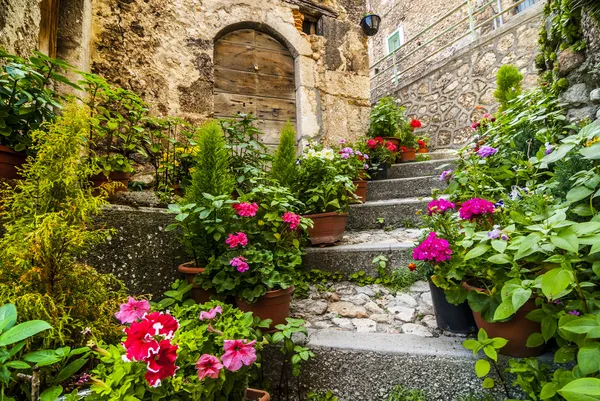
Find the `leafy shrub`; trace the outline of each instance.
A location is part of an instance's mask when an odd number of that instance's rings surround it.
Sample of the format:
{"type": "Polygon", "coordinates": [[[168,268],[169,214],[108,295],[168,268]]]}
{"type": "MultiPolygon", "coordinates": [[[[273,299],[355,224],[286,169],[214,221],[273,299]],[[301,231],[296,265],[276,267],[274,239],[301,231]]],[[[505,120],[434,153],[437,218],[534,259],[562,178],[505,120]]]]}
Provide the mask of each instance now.
{"type": "Polygon", "coordinates": [[[497,88],[494,93],[495,98],[501,105],[500,109],[505,109],[507,106],[509,101],[521,94],[521,87],[523,76],[519,71],[517,67],[513,65],[502,65],[497,72],[496,82],[497,88]]]}
{"type": "Polygon", "coordinates": [[[37,157],[29,160],[23,172],[24,179],[16,184],[15,189],[6,189],[2,195],[1,205],[5,234],[0,240],[0,302],[11,300],[16,305],[22,319],[45,319],[54,327],[45,333],[43,341],[46,347],[83,342],[81,332],[88,326],[95,335],[109,339],[118,339],[118,327],[112,321],[111,312],[125,295],[123,285],[112,276],[99,274],[92,268],[79,263],[85,252],[105,239],[109,232],[102,229],[93,229],[93,219],[105,203],[102,196],[94,196],[87,180],[94,167],[82,161],[80,156],[85,148],[84,138],[90,127],[86,110],[69,105],[62,116],[45,126],[46,130],[38,130],[31,133],[37,157]]]}
{"type": "Polygon", "coordinates": [[[184,203],[196,203],[201,204],[204,198],[203,194],[209,194],[214,196],[223,195],[231,195],[234,187],[234,181],[230,172],[230,157],[223,132],[218,122],[214,121],[210,121],[203,125],[198,132],[197,145],[199,148],[196,158],[195,170],[192,175],[191,185],[186,189],[184,203]]]}
{"type": "Polygon", "coordinates": [[[404,116],[405,108],[398,106],[394,98],[388,96],[382,98],[372,107],[370,117],[370,124],[368,132],[370,137],[400,137],[401,132],[406,128],[406,122],[404,116]]]}
{"type": "Polygon", "coordinates": [[[271,176],[282,185],[291,188],[295,180],[296,172],[296,162],[297,158],[296,145],[296,133],[292,124],[288,122],[281,131],[280,136],[280,140],[274,158],[271,170],[271,176]]]}
{"type": "Polygon", "coordinates": [[[52,84],[59,82],[74,86],[63,74],[70,66],[63,61],[52,59],[41,53],[37,52],[27,60],[7,54],[0,48],[0,59],[4,59],[0,71],[0,145],[5,145],[17,151],[26,151],[30,154],[33,154],[31,132],[41,127],[44,122],[53,120],[55,116],[55,111],[61,108],[60,101],[64,98],[52,89],[52,84]]]}

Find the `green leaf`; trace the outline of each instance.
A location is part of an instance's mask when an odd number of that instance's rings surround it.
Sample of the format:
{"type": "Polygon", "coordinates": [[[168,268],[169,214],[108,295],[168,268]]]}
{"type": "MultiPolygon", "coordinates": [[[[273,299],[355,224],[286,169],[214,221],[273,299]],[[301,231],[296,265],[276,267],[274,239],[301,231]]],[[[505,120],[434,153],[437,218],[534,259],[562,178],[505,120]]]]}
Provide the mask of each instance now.
{"type": "Polygon", "coordinates": [[[494,249],[501,254],[503,254],[504,253],[507,246],[507,241],[506,241],[498,239],[491,241],[491,244],[494,249]]]}
{"type": "Polygon", "coordinates": [[[495,321],[499,321],[507,319],[515,313],[511,299],[506,299],[499,305],[494,314],[494,319],[495,321]]]}
{"type": "Polygon", "coordinates": [[[491,368],[491,365],[487,360],[481,359],[476,362],[475,368],[475,372],[478,377],[481,378],[485,376],[489,373],[491,368]]]}
{"type": "Polygon", "coordinates": [[[542,334],[545,341],[546,342],[547,342],[555,335],[557,328],[557,324],[556,319],[552,316],[546,316],[542,321],[541,326],[542,334]]]}
{"type": "Polygon", "coordinates": [[[575,349],[573,348],[561,347],[563,348],[558,349],[555,354],[554,357],[554,362],[557,363],[567,363],[573,361],[575,357],[575,349]]]}
{"type": "Polygon", "coordinates": [[[479,348],[480,344],[478,341],[472,339],[468,339],[463,342],[463,347],[467,348],[465,349],[473,350],[473,351],[479,348]]]}
{"type": "Polygon", "coordinates": [[[589,401],[595,399],[600,399],[600,379],[596,378],[581,378],[570,382],[559,390],[558,393],[564,397],[568,401],[589,401]],[[581,396],[597,396],[595,397],[583,397],[581,396]]]}
{"type": "Polygon", "coordinates": [[[483,348],[484,353],[491,359],[494,361],[497,361],[497,352],[495,348],[491,345],[488,345],[483,348]]]}
{"type": "Polygon", "coordinates": [[[10,361],[5,364],[6,367],[14,369],[29,369],[31,366],[28,364],[22,361],[10,361]]]}
{"type": "Polygon", "coordinates": [[[577,254],[579,247],[579,240],[573,228],[569,226],[569,228],[563,230],[557,235],[553,235],[551,238],[551,242],[558,247],[577,254]]]}
{"type": "Polygon", "coordinates": [[[592,146],[584,148],[580,150],[580,154],[584,156],[585,159],[589,159],[594,160],[600,159],[600,143],[594,143],[592,146]]]}
{"type": "Polygon", "coordinates": [[[540,399],[544,400],[550,398],[554,397],[556,395],[557,385],[556,383],[550,382],[545,384],[540,393],[540,399]]]}
{"type": "Polygon", "coordinates": [[[40,396],[40,401],[54,401],[62,394],[63,390],[62,386],[58,385],[49,388],[44,391],[40,396]]]}
{"type": "Polygon", "coordinates": [[[577,202],[590,196],[594,191],[593,189],[590,189],[586,187],[575,187],[568,192],[566,198],[569,203],[572,203],[577,202]]]}
{"type": "Polygon", "coordinates": [[[559,268],[553,269],[545,273],[542,277],[542,291],[546,297],[550,300],[554,299],[567,289],[572,282],[572,273],[566,269],[559,268]]]}
{"type": "Polygon", "coordinates": [[[532,290],[528,288],[518,288],[513,292],[512,297],[512,302],[513,308],[515,313],[530,299],[532,294],[532,290]]]}
{"type": "Polygon", "coordinates": [[[577,356],[577,360],[578,364],[580,370],[583,375],[589,375],[600,371],[600,343],[593,343],[582,347],[579,351],[577,356]]]}
{"type": "Polygon", "coordinates": [[[577,334],[585,334],[595,328],[599,326],[597,320],[591,318],[583,317],[581,318],[577,318],[570,321],[560,326],[560,329],[577,334]]]}
{"type": "Polygon", "coordinates": [[[527,256],[536,251],[537,246],[542,237],[542,234],[538,232],[535,232],[530,234],[522,241],[516,254],[514,258],[516,260],[520,259],[523,257],[527,256]]]}
{"type": "Polygon", "coordinates": [[[534,333],[529,336],[526,345],[529,348],[535,348],[544,344],[544,338],[542,334],[540,333],[534,333]]]}
{"type": "Polygon", "coordinates": [[[494,387],[495,383],[493,379],[489,377],[488,377],[484,379],[482,386],[486,389],[490,389],[494,387]]]}
{"type": "Polygon", "coordinates": [[[14,326],[7,331],[0,335],[0,347],[12,344],[28,338],[33,336],[41,332],[52,328],[47,322],[39,320],[32,320],[14,326]]]}
{"type": "Polygon", "coordinates": [[[479,245],[469,251],[465,256],[464,261],[469,260],[478,257],[482,255],[490,249],[490,245],[486,244],[479,244],[479,245]]]}
{"type": "Polygon", "coordinates": [[[11,304],[7,304],[0,307],[0,332],[9,329],[16,323],[17,319],[17,311],[15,305],[11,304]]]}
{"type": "Polygon", "coordinates": [[[59,383],[69,378],[75,374],[87,363],[88,359],[84,358],[80,358],[73,361],[63,368],[58,374],[55,379],[55,382],[59,383]]]}
{"type": "Polygon", "coordinates": [[[491,256],[486,260],[489,262],[495,264],[508,264],[512,263],[512,259],[509,255],[505,254],[496,254],[491,256]]]}
{"type": "Polygon", "coordinates": [[[35,364],[40,367],[45,366],[51,365],[57,363],[62,360],[62,357],[55,352],[57,351],[51,350],[38,350],[40,351],[35,351],[25,354],[23,357],[24,360],[35,364]]]}

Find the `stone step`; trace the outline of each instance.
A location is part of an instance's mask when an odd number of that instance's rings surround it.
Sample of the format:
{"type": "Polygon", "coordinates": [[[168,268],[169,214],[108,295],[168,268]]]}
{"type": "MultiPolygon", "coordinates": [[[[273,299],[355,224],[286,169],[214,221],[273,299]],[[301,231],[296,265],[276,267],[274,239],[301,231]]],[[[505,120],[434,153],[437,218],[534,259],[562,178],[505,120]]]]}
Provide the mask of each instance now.
{"type": "Polygon", "coordinates": [[[416,197],[425,196],[431,196],[432,190],[436,188],[441,190],[446,187],[446,182],[440,181],[439,176],[424,176],[420,177],[403,178],[369,181],[367,189],[367,201],[416,197]]]}
{"type": "Polygon", "coordinates": [[[412,261],[411,254],[416,242],[420,238],[422,231],[418,229],[398,229],[390,231],[378,230],[352,231],[347,232],[342,241],[335,246],[327,247],[311,247],[305,249],[306,253],[303,265],[306,269],[317,269],[333,273],[342,273],[345,278],[359,271],[364,271],[371,276],[377,276],[376,266],[372,262],[374,257],[382,255],[388,257],[388,272],[395,268],[404,267],[412,261]]]}
{"type": "Polygon", "coordinates": [[[455,164],[458,159],[453,158],[451,159],[443,159],[420,162],[404,163],[392,165],[388,171],[388,179],[404,178],[428,176],[434,176],[439,177],[439,176],[443,170],[453,169],[455,164]],[[446,165],[448,166],[441,168],[446,165]]]}
{"type": "Polygon", "coordinates": [[[411,228],[417,227],[421,222],[421,216],[416,212],[426,210],[427,204],[433,199],[429,198],[405,198],[403,199],[394,199],[374,201],[368,201],[364,204],[351,206],[347,227],[348,230],[363,230],[387,227],[398,228],[398,227],[411,228]],[[384,221],[377,222],[380,217],[384,221]]]}
{"type": "MultiPolygon", "coordinates": [[[[317,355],[303,366],[300,378],[300,386],[305,388],[330,390],[342,401],[373,401],[386,400],[391,390],[399,384],[410,389],[422,389],[426,394],[426,400],[452,401],[461,396],[470,394],[479,395],[484,394],[480,379],[475,375],[474,368],[476,357],[462,347],[463,338],[444,337],[426,338],[409,334],[363,333],[334,330],[311,330],[306,346],[317,355]]],[[[275,348],[271,348],[264,359],[267,373],[272,382],[277,383],[279,369],[269,366],[277,357],[275,348]]],[[[492,390],[484,390],[488,394],[500,397],[500,385],[492,390]]]]}

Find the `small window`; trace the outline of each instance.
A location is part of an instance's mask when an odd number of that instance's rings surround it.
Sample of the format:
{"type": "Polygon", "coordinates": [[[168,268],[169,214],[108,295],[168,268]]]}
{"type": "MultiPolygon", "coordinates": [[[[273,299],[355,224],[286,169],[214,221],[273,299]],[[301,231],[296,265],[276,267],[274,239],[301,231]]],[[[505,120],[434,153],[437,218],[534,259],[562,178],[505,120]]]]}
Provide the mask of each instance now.
{"type": "Polygon", "coordinates": [[[302,24],[302,30],[305,34],[310,35],[318,35],[323,36],[322,22],[322,18],[316,16],[308,15],[304,14],[304,18],[302,24]]]}
{"type": "Polygon", "coordinates": [[[387,55],[393,52],[399,48],[404,44],[404,34],[403,27],[399,26],[392,34],[388,36],[386,40],[387,50],[387,55]]]}
{"type": "Polygon", "coordinates": [[[532,6],[538,1],[536,0],[527,0],[517,6],[517,13],[523,12],[523,11],[532,6]]]}

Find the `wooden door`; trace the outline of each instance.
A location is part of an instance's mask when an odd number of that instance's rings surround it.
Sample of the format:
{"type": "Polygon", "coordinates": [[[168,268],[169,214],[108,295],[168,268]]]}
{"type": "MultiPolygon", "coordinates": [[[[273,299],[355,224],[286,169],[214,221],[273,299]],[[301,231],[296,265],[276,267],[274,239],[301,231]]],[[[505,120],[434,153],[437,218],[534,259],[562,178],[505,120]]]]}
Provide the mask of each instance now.
{"type": "Polygon", "coordinates": [[[231,118],[237,113],[253,114],[257,119],[257,125],[265,134],[262,139],[265,144],[274,145],[278,143],[279,133],[284,124],[289,120],[295,125],[296,119],[294,60],[287,48],[273,37],[259,31],[248,29],[242,29],[229,33],[215,42],[214,59],[215,73],[214,102],[215,118],[231,118]]]}

